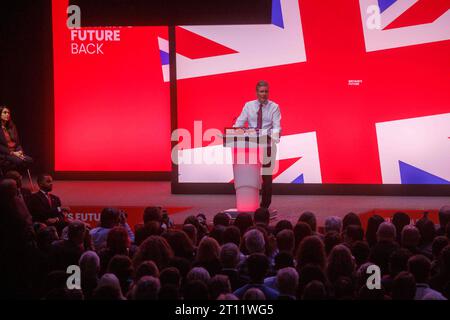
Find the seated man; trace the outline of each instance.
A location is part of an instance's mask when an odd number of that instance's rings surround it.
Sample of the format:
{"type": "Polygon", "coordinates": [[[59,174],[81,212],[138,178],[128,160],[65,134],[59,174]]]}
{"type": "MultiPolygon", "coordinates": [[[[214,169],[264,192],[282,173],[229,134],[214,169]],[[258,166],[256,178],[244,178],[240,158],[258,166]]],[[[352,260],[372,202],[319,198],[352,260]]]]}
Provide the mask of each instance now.
{"type": "Polygon", "coordinates": [[[31,195],[29,202],[29,210],[33,218],[33,222],[40,222],[50,226],[55,226],[60,234],[62,230],[66,225],[66,220],[61,207],[61,201],[59,197],[50,193],[53,188],[53,180],[50,174],[43,174],[38,176],[37,183],[39,187],[39,191],[31,195]]]}
{"type": "Polygon", "coordinates": [[[23,200],[28,207],[29,203],[32,193],[30,190],[22,186],[22,175],[17,171],[11,170],[6,173],[5,178],[10,179],[12,179],[16,181],[18,191],[17,196],[23,200]]]}

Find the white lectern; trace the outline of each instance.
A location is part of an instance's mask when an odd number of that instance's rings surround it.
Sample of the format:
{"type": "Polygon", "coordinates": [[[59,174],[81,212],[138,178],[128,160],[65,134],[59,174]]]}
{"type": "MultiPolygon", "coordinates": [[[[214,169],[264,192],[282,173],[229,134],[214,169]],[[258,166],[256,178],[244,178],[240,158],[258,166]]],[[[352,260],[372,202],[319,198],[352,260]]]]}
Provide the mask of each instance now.
{"type": "Polygon", "coordinates": [[[249,212],[253,213],[259,206],[259,191],[261,187],[261,167],[265,158],[263,154],[265,147],[270,143],[270,129],[238,128],[225,128],[223,139],[224,147],[228,147],[232,148],[233,164],[234,184],[236,192],[236,209],[225,210],[234,218],[239,212],[249,212]]]}

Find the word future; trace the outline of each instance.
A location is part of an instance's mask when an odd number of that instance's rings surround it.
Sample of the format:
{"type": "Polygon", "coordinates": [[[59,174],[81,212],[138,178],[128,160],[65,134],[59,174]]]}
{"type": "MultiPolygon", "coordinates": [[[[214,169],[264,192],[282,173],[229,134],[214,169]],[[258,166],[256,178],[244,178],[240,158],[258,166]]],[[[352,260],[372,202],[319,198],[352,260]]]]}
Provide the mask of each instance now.
{"type": "Polygon", "coordinates": [[[103,55],[104,53],[102,49],[105,42],[120,42],[120,30],[87,30],[73,29],[70,34],[72,43],[71,44],[71,54],[83,54],[96,55],[100,54],[103,55]]]}

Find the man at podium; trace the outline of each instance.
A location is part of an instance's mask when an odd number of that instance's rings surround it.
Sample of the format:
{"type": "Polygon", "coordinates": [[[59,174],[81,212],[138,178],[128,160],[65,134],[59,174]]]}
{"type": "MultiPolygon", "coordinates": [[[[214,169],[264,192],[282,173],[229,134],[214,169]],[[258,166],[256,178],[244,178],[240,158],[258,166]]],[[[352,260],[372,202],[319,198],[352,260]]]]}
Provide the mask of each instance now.
{"type": "Polygon", "coordinates": [[[271,203],[272,191],[272,161],[275,161],[276,151],[276,144],[279,140],[281,129],[281,112],[278,104],[268,99],[269,95],[269,84],[265,81],[259,81],[256,85],[256,100],[250,101],[245,104],[241,113],[232,127],[244,127],[246,122],[248,123],[248,127],[259,129],[272,129],[271,141],[264,153],[266,155],[271,159],[268,161],[264,160],[262,175],[262,195],[260,207],[269,208],[271,203]]]}

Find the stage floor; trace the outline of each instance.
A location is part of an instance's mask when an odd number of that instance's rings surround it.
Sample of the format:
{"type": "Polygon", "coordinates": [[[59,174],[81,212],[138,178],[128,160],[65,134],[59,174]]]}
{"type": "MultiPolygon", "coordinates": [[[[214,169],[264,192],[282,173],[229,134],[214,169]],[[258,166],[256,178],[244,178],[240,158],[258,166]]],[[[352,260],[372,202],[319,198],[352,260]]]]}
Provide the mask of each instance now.
{"type": "MultiPolygon", "coordinates": [[[[53,193],[60,197],[64,206],[75,207],[103,207],[107,206],[132,207],[160,206],[174,209],[171,217],[176,224],[181,224],[188,215],[203,213],[207,216],[208,222],[212,222],[212,217],[218,212],[235,207],[234,195],[177,195],[171,194],[169,182],[115,181],[54,181],[54,188],[53,193]]],[[[415,197],[393,196],[323,196],[301,195],[274,195],[271,207],[279,212],[272,223],[285,218],[295,224],[301,212],[311,211],[316,214],[319,226],[323,225],[325,218],[330,215],[343,216],[350,211],[360,214],[376,209],[411,210],[436,210],[445,205],[450,205],[450,197],[415,197]]],[[[142,217],[134,217],[134,221],[140,220],[142,217]]]]}

